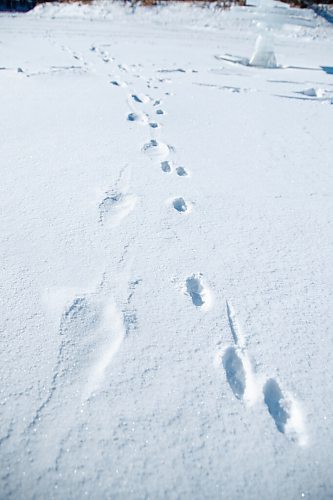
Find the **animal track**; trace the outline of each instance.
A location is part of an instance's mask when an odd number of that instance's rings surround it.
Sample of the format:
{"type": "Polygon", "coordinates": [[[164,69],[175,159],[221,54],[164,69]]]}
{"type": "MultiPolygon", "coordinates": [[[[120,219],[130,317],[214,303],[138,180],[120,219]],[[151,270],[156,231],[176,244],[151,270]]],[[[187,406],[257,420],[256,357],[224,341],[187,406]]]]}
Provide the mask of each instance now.
{"type": "Polygon", "coordinates": [[[229,346],[226,350],[222,358],[223,366],[225,370],[228,383],[235,396],[239,399],[242,399],[244,395],[246,384],[246,377],[242,360],[238,354],[234,346],[229,346]]]}
{"type": "Polygon", "coordinates": [[[115,59],[109,55],[109,53],[105,50],[99,47],[91,46],[89,50],[97,54],[100,59],[105,63],[109,63],[110,61],[114,61],[115,59]]]}
{"type": "Polygon", "coordinates": [[[237,320],[236,315],[231,305],[226,301],[227,316],[230,330],[234,345],[227,347],[222,356],[222,363],[225,370],[227,381],[232,391],[237,398],[245,401],[249,405],[253,405],[258,398],[259,389],[253,373],[252,364],[245,347],[245,340],[242,332],[237,320]]]}
{"type": "Polygon", "coordinates": [[[155,139],[151,139],[149,143],[145,144],[143,147],[143,151],[147,153],[151,156],[167,156],[169,153],[169,146],[161,142],[159,142],[155,139]]]}
{"type": "Polygon", "coordinates": [[[150,98],[147,96],[143,94],[132,94],[132,96],[131,96],[134,101],[141,104],[146,104],[150,102],[150,98]]]}
{"type": "Polygon", "coordinates": [[[113,79],[110,83],[115,86],[121,87],[125,87],[128,85],[125,82],[114,80],[113,79]]]}
{"type": "Polygon", "coordinates": [[[193,305],[206,309],[210,306],[211,298],[209,290],[205,287],[203,283],[201,274],[193,274],[192,276],[186,279],[186,290],[187,294],[191,297],[193,305]]]}
{"type": "Polygon", "coordinates": [[[170,161],[162,161],[161,163],[161,167],[162,171],[167,172],[165,173],[170,173],[172,169],[172,165],[170,161]]]}
{"type": "Polygon", "coordinates": [[[156,122],[150,122],[149,125],[151,128],[156,129],[160,128],[160,125],[156,122]]]}
{"type": "Polygon", "coordinates": [[[250,405],[254,404],[258,399],[262,390],[264,398],[264,402],[273,420],[278,431],[302,445],[307,444],[307,438],[303,422],[302,415],[297,403],[290,394],[284,395],[279,385],[275,379],[271,378],[266,381],[262,389],[262,377],[256,377],[253,371],[251,361],[247,353],[245,339],[232,306],[226,301],[228,322],[234,345],[227,347],[224,351],[222,358],[222,363],[225,370],[227,381],[233,393],[237,399],[243,400],[250,405]]]}
{"type": "Polygon", "coordinates": [[[157,109],[156,112],[157,115],[164,115],[165,114],[164,110],[161,109],[157,109]]]}
{"type": "Polygon", "coordinates": [[[188,207],[185,201],[181,196],[180,198],[178,198],[174,199],[173,204],[174,209],[178,211],[179,212],[186,212],[188,209],[188,207]]]}
{"type": "Polygon", "coordinates": [[[277,430],[291,439],[291,440],[296,441],[302,446],[307,444],[307,437],[304,426],[302,415],[297,403],[290,394],[283,394],[283,393],[276,379],[270,378],[266,382],[263,388],[264,401],[267,407],[269,413],[272,417],[275,423],[277,430]]]}
{"type": "Polygon", "coordinates": [[[176,172],[178,176],[188,176],[188,173],[184,167],[180,166],[176,168],[176,172]]]}
{"type": "Polygon", "coordinates": [[[274,420],[277,428],[280,432],[284,433],[286,424],[290,416],[286,408],[286,403],[280,388],[277,382],[273,379],[269,379],[265,384],[263,390],[264,397],[264,401],[267,407],[270,414],[274,420]]]}
{"type": "Polygon", "coordinates": [[[144,113],[138,112],[133,112],[129,114],[128,113],[127,119],[128,121],[137,122],[145,124],[148,122],[148,118],[147,117],[144,113]]]}
{"type": "Polygon", "coordinates": [[[107,193],[105,197],[99,205],[100,219],[99,219],[101,223],[108,222],[113,226],[117,226],[134,208],[137,201],[137,197],[131,194],[126,193],[116,192],[111,191],[107,193]]]}
{"type": "Polygon", "coordinates": [[[121,71],[128,72],[130,71],[130,68],[125,64],[118,64],[118,67],[121,71]]]}

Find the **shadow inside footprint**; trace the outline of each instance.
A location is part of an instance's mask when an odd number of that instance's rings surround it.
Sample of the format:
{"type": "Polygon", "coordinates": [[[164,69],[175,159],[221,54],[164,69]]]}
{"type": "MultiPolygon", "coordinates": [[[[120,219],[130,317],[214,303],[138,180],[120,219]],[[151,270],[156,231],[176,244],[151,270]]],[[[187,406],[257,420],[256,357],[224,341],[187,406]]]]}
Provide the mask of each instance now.
{"type": "Polygon", "coordinates": [[[178,176],[187,176],[188,174],[185,168],[181,166],[176,168],[176,172],[178,176]]]}
{"type": "Polygon", "coordinates": [[[277,382],[273,379],[269,379],[265,384],[264,389],[263,387],[264,400],[270,414],[274,420],[277,428],[281,433],[284,433],[286,424],[290,416],[284,407],[284,397],[282,392],[277,382]]]}
{"type": "Polygon", "coordinates": [[[161,162],[161,167],[162,171],[167,172],[165,173],[170,173],[171,171],[171,165],[170,161],[165,161],[161,162]]]}
{"type": "Polygon", "coordinates": [[[202,296],[203,291],[203,287],[201,283],[199,278],[194,275],[193,277],[187,278],[186,283],[187,292],[191,297],[193,304],[198,307],[202,306],[204,303],[202,296]]]}
{"type": "Polygon", "coordinates": [[[222,359],[223,366],[226,372],[226,376],[230,387],[237,399],[242,399],[244,395],[246,384],[244,367],[241,359],[238,355],[235,348],[231,345],[225,352],[222,359]]]}
{"type": "Polygon", "coordinates": [[[187,208],[187,206],[185,201],[181,196],[180,198],[176,198],[173,202],[173,207],[179,212],[186,212],[187,208]]]}

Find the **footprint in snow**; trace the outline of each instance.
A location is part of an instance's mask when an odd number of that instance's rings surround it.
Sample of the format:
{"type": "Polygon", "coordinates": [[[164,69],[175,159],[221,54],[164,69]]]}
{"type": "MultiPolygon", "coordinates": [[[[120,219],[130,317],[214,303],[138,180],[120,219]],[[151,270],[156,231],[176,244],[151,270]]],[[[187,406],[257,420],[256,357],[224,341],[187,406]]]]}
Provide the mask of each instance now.
{"type": "Polygon", "coordinates": [[[161,109],[157,109],[156,112],[157,115],[165,115],[165,111],[161,109]]]}
{"type": "Polygon", "coordinates": [[[143,151],[152,157],[159,156],[166,157],[169,153],[169,146],[162,142],[160,142],[155,139],[151,139],[150,142],[146,143],[143,147],[143,151]]]}
{"type": "Polygon", "coordinates": [[[118,64],[118,68],[122,71],[126,72],[130,72],[130,70],[129,66],[128,66],[125,64],[118,64]]]}
{"type": "Polygon", "coordinates": [[[201,274],[194,274],[186,279],[186,292],[191,298],[193,305],[199,308],[208,309],[211,304],[211,294],[209,289],[204,285],[203,280],[201,274]]]}
{"type": "Polygon", "coordinates": [[[229,346],[226,350],[223,356],[222,361],[226,373],[226,377],[230,387],[236,398],[242,399],[244,395],[246,384],[246,377],[242,360],[234,346],[229,346]]]}
{"type": "Polygon", "coordinates": [[[125,87],[128,85],[124,82],[115,80],[112,80],[110,83],[115,86],[124,88],[125,87]]]}
{"type": "Polygon", "coordinates": [[[161,167],[162,171],[166,173],[170,173],[172,170],[172,162],[166,160],[161,162],[161,167]]]}
{"type": "Polygon", "coordinates": [[[100,219],[99,220],[101,224],[108,223],[114,227],[118,226],[123,219],[133,210],[137,202],[137,197],[134,195],[128,193],[116,192],[111,191],[106,193],[106,195],[102,201],[99,206],[100,219]]]}
{"type": "Polygon", "coordinates": [[[64,310],[61,316],[59,328],[60,341],[52,378],[47,393],[36,409],[27,427],[29,446],[36,447],[38,455],[41,456],[49,452],[49,444],[45,437],[54,423],[52,418],[56,412],[62,425],[54,439],[53,445],[60,449],[64,439],[70,432],[82,411],[83,405],[93,396],[99,392],[104,381],[109,367],[120,348],[125,338],[126,332],[124,321],[124,314],[118,310],[113,300],[103,293],[97,292],[76,296],[64,310]],[[73,404],[73,395],[77,404],[73,404]]]}
{"type": "Polygon", "coordinates": [[[180,166],[176,168],[176,171],[177,175],[182,177],[184,176],[188,176],[188,173],[184,167],[180,166]]]}
{"type": "Polygon", "coordinates": [[[150,98],[147,95],[143,94],[132,94],[132,98],[136,103],[145,104],[149,103],[150,102],[150,98]]]}
{"type": "Polygon", "coordinates": [[[233,393],[237,399],[244,400],[245,403],[250,406],[254,404],[258,398],[260,391],[257,381],[254,376],[252,367],[252,363],[247,353],[245,345],[245,339],[242,330],[239,325],[236,315],[232,306],[226,301],[227,317],[230,331],[234,344],[226,348],[223,353],[222,360],[222,364],[225,371],[227,381],[233,393]]]}
{"type": "MultiPolygon", "coordinates": [[[[306,445],[308,440],[303,422],[303,417],[297,402],[289,393],[284,394],[276,380],[272,378],[268,379],[262,389],[262,384],[261,379],[254,374],[251,361],[247,353],[246,341],[234,310],[230,303],[226,302],[227,314],[230,331],[234,344],[225,349],[222,358],[222,362],[226,375],[227,381],[233,393],[237,399],[243,400],[249,406],[254,404],[259,398],[262,390],[265,404],[269,413],[273,419],[277,430],[292,440],[297,442],[301,445],[306,445]]],[[[221,359],[219,353],[217,359],[219,365],[221,359]]]]}
{"type": "Polygon", "coordinates": [[[142,123],[142,124],[146,124],[148,123],[148,119],[147,115],[141,112],[132,112],[128,114],[127,119],[128,121],[142,123]]]}
{"type": "Polygon", "coordinates": [[[184,199],[185,198],[180,197],[173,200],[173,206],[175,210],[181,213],[183,213],[187,211],[188,210],[188,206],[184,199]]]}
{"type": "Polygon", "coordinates": [[[267,407],[270,414],[274,420],[276,426],[278,430],[282,433],[284,433],[286,424],[290,416],[287,410],[287,405],[285,401],[281,390],[277,382],[273,379],[269,379],[266,383],[263,390],[264,397],[264,401],[267,407]]]}
{"type": "Polygon", "coordinates": [[[289,394],[284,394],[281,389],[278,383],[275,379],[271,378],[266,381],[263,389],[264,401],[267,407],[269,413],[273,419],[276,427],[280,433],[284,434],[292,440],[297,442],[303,446],[307,444],[308,439],[305,430],[302,414],[298,405],[294,398],[289,394]]]}
{"type": "Polygon", "coordinates": [[[98,294],[90,294],[80,297],[76,297],[63,314],[60,325],[60,333],[64,338],[59,361],[59,384],[79,386],[86,400],[98,387],[103,379],[105,370],[118,350],[125,336],[123,317],[120,315],[113,302],[104,298],[98,294]]]}

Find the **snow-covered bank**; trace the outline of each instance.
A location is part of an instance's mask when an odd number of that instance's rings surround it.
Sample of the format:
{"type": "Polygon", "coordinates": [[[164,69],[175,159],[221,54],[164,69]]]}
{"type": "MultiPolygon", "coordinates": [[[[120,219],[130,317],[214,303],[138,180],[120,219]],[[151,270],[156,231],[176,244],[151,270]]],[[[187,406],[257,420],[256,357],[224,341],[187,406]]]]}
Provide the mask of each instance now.
{"type": "Polygon", "coordinates": [[[116,4],[101,2],[92,7],[60,6],[39,7],[27,16],[0,15],[1,203],[2,264],[0,483],[0,498],[122,498],[257,499],[329,498],[332,493],[332,265],[332,195],[333,29],[309,12],[277,7],[238,9],[223,12],[180,5],[132,12],[116,4]]]}
{"type": "Polygon", "coordinates": [[[273,13],[274,21],[281,24],[294,25],[296,31],[302,26],[313,27],[318,24],[325,24],[310,10],[301,10],[280,2],[274,3],[270,0],[253,1],[249,7],[241,7],[234,5],[229,9],[222,9],[214,3],[204,5],[191,3],[169,2],[167,6],[162,4],[151,7],[145,7],[138,4],[134,6],[117,1],[105,0],[94,0],[93,4],[63,3],[41,4],[31,11],[29,15],[46,18],[58,19],[63,18],[118,21],[127,22],[131,16],[135,15],[136,22],[160,25],[169,27],[182,25],[187,27],[224,29],[226,26],[239,27],[253,26],[267,16],[267,12],[273,13]]]}

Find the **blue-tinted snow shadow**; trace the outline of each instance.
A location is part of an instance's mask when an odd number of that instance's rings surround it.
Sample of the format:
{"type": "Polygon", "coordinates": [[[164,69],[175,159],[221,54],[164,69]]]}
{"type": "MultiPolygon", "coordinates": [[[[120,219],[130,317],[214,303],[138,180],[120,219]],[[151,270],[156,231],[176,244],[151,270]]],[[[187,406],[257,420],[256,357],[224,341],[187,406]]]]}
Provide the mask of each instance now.
{"type": "Polygon", "coordinates": [[[333,67],[327,66],[320,66],[320,67],[324,72],[328,74],[333,75],[333,67]]]}

